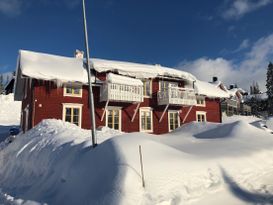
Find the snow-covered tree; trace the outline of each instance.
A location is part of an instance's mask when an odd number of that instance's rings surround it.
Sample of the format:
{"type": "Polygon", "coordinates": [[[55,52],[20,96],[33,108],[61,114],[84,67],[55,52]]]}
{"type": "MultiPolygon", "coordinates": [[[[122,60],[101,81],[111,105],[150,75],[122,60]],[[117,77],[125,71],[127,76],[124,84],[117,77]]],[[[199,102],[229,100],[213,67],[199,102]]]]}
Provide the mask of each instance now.
{"type": "Polygon", "coordinates": [[[273,113],[273,64],[270,62],[268,66],[267,73],[267,77],[266,84],[268,100],[268,112],[271,116],[273,113]]]}

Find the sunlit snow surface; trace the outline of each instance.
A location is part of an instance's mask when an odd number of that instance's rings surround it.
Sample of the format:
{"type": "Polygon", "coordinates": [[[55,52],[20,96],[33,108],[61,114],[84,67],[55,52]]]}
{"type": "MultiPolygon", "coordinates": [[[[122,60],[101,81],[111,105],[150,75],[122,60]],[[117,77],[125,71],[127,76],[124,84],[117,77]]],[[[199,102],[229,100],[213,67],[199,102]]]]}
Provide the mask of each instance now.
{"type": "Polygon", "coordinates": [[[141,133],[135,133],[127,134],[105,128],[100,129],[97,133],[98,137],[98,145],[95,149],[91,149],[91,131],[83,130],[74,125],[57,120],[45,120],[25,134],[19,135],[14,142],[5,147],[0,152],[0,204],[16,205],[27,204],[96,204],[150,205],[201,204],[216,205],[257,204],[273,204],[273,134],[262,126],[266,123],[255,117],[224,117],[224,124],[204,123],[190,123],[179,128],[172,133],[160,136],[141,133]],[[138,148],[140,144],[142,147],[146,188],[142,188],[138,148]]]}

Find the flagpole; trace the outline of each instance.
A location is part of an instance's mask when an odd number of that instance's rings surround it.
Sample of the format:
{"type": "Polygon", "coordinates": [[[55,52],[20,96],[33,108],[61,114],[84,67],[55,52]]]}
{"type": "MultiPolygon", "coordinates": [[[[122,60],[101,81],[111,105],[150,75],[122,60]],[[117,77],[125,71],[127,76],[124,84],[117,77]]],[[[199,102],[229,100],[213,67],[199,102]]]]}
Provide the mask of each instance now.
{"type": "Polygon", "coordinates": [[[84,29],[85,39],[86,57],[87,66],[88,76],[89,94],[90,111],[90,115],[92,126],[91,130],[92,138],[92,144],[93,148],[96,147],[96,130],[95,115],[94,110],[95,112],[94,105],[94,100],[92,87],[90,65],[90,59],[89,50],[88,37],[87,24],[86,17],[85,0],[82,0],[83,12],[84,29]]]}

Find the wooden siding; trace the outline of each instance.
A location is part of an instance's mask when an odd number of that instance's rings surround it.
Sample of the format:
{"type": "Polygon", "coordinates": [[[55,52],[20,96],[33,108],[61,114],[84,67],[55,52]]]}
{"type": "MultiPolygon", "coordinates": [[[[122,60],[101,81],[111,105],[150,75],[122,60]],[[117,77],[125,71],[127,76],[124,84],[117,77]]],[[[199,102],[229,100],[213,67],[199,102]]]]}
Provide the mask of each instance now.
{"type": "MultiPolygon", "coordinates": [[[[57,87],[55,83],[47,81],[42,81],[34,80],[31,89],[28,89],[27,98],[23,100],[22,111],[28,104],[30,107],[31,113],[29,121],[34,122],[29,124],[28,129],[36,125],[44,119],[48,119],[53,118],[58,119],[62,119],[63,115],[63,103],[82,104],[82,128],[86,129],[90,129],[91,124],[90,121],[88,95],[88,87],[83,85],[82,98],[63,96],[63,87],[57,87]]],[[[158,134],[167,133],[169,129],[168,126],[168,110],[175,110],[180,111],[180,116],[181,124],[186,115],[187,111],[191,107],[171,106],[170,105],[161,122],[159,123],[160,118],[166,106],[158,106],[157,101],[157,92],[159,89],[159,79],[154,79],[152,85],[152,97],[148,98],[144,98],[144,102],[140,103],[140,107],[151,107],[153,110],[153,133],[158,134]]],[[[133,122],[131,122],[136,108],[137,108],[137,103],[110,102],[107,106],[113,106],[122,107],[122,131],[127,132],[139,132],[139,109],[133,122]]],[[[219,103],[220,103],[219,99],[214,100],[206,98],[206,106],[202,107],[194,106],[185,121],[185,123],[196,121],[196,111],[205,111],[207,114],[207,121],[214,122],[221,122],[221,113],[219,103]]],[[[105,126],[106,118],[106,114],[101,122],[101,120],[106,102],[100,102],[100,86],[94,86],[93,90],[94,94],[96,125],[98,127],[105,126]]],[[[105,74],[98,74],[97,77],[101,80],[105,80],[105,74]]],[[[184,82],[180,82],[180,86],[182,86],[184,82]]],[[[25,123],[23,119],[22,127],[25,123]]]]}

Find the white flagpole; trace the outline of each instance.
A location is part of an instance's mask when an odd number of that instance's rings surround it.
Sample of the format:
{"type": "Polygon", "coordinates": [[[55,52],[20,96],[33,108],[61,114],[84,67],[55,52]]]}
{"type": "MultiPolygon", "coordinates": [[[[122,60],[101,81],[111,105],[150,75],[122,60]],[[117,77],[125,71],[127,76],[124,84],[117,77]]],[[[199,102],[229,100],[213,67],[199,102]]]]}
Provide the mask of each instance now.
{"type": "Polygon", "coordinates": [[[93,148],[96,147],[96,126],[95,117],[94,100],[92,86],[91,78],[90,63],[89,49],[88,38],[87,26],[86,15],[85,4],[85,0],[82,0],[83,10],[84,29],[85,37],[86,58],[88,75],[89,93],[90,112],[90,116],[92,125],[92,144],[93,148]]]}

